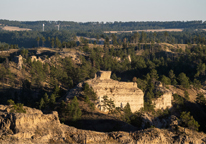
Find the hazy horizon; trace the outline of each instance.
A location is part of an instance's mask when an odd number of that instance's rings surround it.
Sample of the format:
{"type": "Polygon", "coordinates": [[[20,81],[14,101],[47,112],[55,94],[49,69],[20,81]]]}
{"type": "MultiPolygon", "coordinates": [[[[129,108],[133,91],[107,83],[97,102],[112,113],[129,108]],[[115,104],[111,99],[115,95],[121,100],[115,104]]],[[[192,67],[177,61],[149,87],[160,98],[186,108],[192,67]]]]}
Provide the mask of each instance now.
{"type": "Polygon", "coordinates": [[[120,21],[124,22],[135,21],[159,21],[163,22],[168,21],[192,21],[199,20],[206,21],[206,15],[205,17],[206,9],[204,8],[206,5],[206,0],[180,0],[182,1],[174,0],[170,0],[166,1],[162,0],[147,0],[143,1],[137,0],[129,0],[125,1],[121,0],[106,0],[102,1],[88,0],[87,1],[83,0],[62,0],[58,1],[54,0],[43,0],[45,1],[38,0],[34,1],[30,0],[2,0],[0,5],[4,6],[0,9],[0,19],[23,21],[63,21],[86,22],[109,22],[120,21]]]}

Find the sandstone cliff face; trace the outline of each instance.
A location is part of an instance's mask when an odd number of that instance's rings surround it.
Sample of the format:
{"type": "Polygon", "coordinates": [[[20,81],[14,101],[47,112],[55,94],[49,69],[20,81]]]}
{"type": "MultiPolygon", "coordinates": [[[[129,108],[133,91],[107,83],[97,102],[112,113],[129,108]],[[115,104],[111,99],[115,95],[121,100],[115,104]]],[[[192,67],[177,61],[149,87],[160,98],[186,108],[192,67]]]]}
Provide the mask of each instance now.
{"type": "Polygon", "coordinates": [[[104,133],[95,132],[89,131],[79,130],[73,127],[70,127],[66,125],[60,123],[57,112],[53,112],[50,114],[44,114],[39,110],[26,107],[23,108],[26,110],[26,113],[9,113],[10,109],[11,111],[12,106],[8,106],[0,105],[0,143],[8,143],[12,142],[23,143],[37,143],[60,142],[83,143],[86,139],[86,142],[92,142],[97,141],[99,142],[104,141],[108,139],[108,135],[104,133]]]}
{"type": "MultiPolygon", "coordinates": [[[[92,87],[95,92],[96,92],[98,99],[98,101],[96,105],[99,109],[104,111],[102,104],[103,96],[108,96],[108,98],[113,100],[116,107],[120,107],[123,108],[128,102],[130,105],[131,111],[134,112],[139,110],[144,107],[144,94],[142,90],[141,90],[137,87],[137,83],[131,82],[121,82],[114,80],[110,79],[111,73],[111,71],[100,71],[95,74],[95,78],[93,79],[86,80],[84,83],[88,83],[90,87],[92,87]]],[[[162,109],[171,108],[172,106],[172,91],[169,90],[164,87],[160,84],[156,88],[164,94],[159,97],[159,98],[153,100],[153,104],[155,105],[155,109],[162,109]]],[[[82,92],[83,83],[80,83],[78,85],[67,94],[66,101],[74,97],[74,96],[78,96],[82,94],[81,90],[82,92]]]]}
{"type": "Polygon", "coordinates": [[[171,90],[164,88],[166,87],[158,87],[157,89],[163,93],[164,94],[159,97],[160,98],[155,99],[152,101],[155,106],[156,111],[158,109],[162,109],[171,108],[172,106],[172,91],[169,91],[171,90]]]}
{"type": "Polygon", "coordinates": [[[14,139],[27,139],[29,138],[34,140],[35,141],[41,140],[42,141],[47,141],[52,137],[58,133],[53,133],[59,130],[59,134],[61,135],[63,134],[59,126],[60,124],[58,117],[58,113],[54,112],[51,114],[44,115],[40,110],[24,107],[26,111],[26,113],[9,113],[11,106],[2,106],[1,104],[0,109],[0,115],[1,113],[0,122],[1,129],[0,133],[1,137],[4,133],[9,131],[14,139]],[[41,132],[41,137],[39,137],[39,136],[41,132]]]}
{"type": "Polygon", "coordinates": [[[110,79],[111,73],[111,71],[99,71],[95,76],[95,77],[96,78],[85,81],[85,83],[88,83],[93,89],[96,93],[98,98],[98,104],[97,106],[101,109],[99,110],[103,110],[102,105],[103,96],[108,96],[109,100],[110,98],[113,100],[116,107],[121,107],[123,108],[128,102],[130,105],[131,111],[133,112],[137,111],[144,106],[144,102],[143,99],[144,95],[142,91],[138,88],[136,83],[132,82],[121,82],[110,79]]]}
{"type": "Polygon", "coordinates": [[[0,143],[90,143],[94,144],[101,143],[129,143],[131,144],[156,143],[206,143],[206,134],[196,132],[186,129],[185,130],[181,127],[178,128],[178,131],[174,131],[172,128],[166,129],[151,128],[134,132],[123,132],[121,131],[105,133],[86,130],[81,130],[59,123],[58,112],[53,112],[50,114],[43,114],[40,110],[24,107],[27,113],[9,113],[11,106],[0,105],[0,143]]]}

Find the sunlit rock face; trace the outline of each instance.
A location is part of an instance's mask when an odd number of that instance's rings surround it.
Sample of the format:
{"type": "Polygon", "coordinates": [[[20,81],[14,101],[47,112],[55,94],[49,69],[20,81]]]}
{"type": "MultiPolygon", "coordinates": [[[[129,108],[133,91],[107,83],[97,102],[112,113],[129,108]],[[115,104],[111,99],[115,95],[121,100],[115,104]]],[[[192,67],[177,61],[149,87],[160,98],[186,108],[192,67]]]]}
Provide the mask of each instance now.
{"type": "Polygon", "coordinates": [[[123,108],[128,102],[130,105],[131,111],[133,112],[137,111],[144,106],[144,101],[143,99],[144,95],[142,91],[137,87],[137,83],[131,82],[121,82],[114,80],[110,79],[111,73],[111,71],[101,71],[97,72],[94,79],[91,79],[84,82],[87,83],[91,86],[96,93],[98,98],[97,108],[98,106],[100,110],[103,110],[102,104],[103,96],[108,96],[109,100],[110,98],[113,100],[116,107],[121,107],[123,108]]]}
{"type": "Polygon", "coordinates": [[[160,109],[165,110],[163,109],[171,108],[172,106],[172,91],[163,86],[161,82],[157,82],[156,84],[156,88],[154,88],[162,93],[162,95],[161,96],[152,100],[152,102],[155,107],[154,106],[155,110],[160,109]]]}

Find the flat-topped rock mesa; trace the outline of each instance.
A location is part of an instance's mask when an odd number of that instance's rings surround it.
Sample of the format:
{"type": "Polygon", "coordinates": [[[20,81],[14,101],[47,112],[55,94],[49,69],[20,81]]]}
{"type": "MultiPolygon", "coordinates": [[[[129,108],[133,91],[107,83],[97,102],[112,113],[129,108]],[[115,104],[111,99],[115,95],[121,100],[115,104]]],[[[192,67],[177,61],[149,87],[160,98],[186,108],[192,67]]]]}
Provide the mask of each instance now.
{"type": "MultiPolygon", "coordinates": [[[[131,111],[134,112],[139,110],[139,109],[144,107],[144,94],[142,90],[137,87],[137,83],[131,82],[121,82],[114,80],[110,79],[111,73],[111,71],[100,71],[95,74],[95,78],[94,79],[90,79],[78,84],[74,89],[70,90],[66,97],[66,101],[73,98],[75,96],[83,95],[82,89],[84,83],[88,83],[89,86],[93,88],[94,92],[96,92],[98,99],[96,105],[99,109],[105,111],[103,105],[102,100],[103,102],[103,96],[108,96],[108,99],[112,99],[113,100],[116,107],[120,107],[123,108],[128,102],[130,105],[131,111]]],[[[156,90],[161,91],[162,95],[152,100],[153,104],[154,105],[156,110],[158,109],[162,109],[171,108],[172,106],[172,91],[164,87],[160,83],[157,87],[156,85],[156,90]]]]}
{"type": "Polygon", "coordinates": [[[137,87],[137,83],[131,82],[121,82],[114,80],[110,79],[111,73],[111,71],[100,71],[95,74],[95,77],[96,78],[85,81],[85,83],[88,83],[90,87],[92,87],[95,92],[96,92],[98,99],[97,107],[101,110],[103,110],[102,104],[103,96],[108,96],[108,99],[112,98],[111,99],[113,100],[116,107],[121,107],[123,108],[128,102],[130,105],[131,111],[133,112],[137,111],[141,108],[144,107],[144,94],[142,90],[141,90],[137,87]]]}

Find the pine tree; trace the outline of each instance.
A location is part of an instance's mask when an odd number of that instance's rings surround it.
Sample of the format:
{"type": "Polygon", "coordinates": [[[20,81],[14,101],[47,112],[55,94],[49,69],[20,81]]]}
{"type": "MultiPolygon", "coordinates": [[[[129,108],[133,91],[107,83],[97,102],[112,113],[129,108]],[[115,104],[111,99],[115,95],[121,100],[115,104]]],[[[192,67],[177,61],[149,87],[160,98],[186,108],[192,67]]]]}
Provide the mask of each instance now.
{"type": "Polygon", "coordinates": [[[39,105],[39,109],[42,109],[43,108],[45,103],[43,98],[41,98],[39,105]]]}
{"type": "Polygon", "coordinates": [[[110,113],[115,107],[114,102],[111,98],[109,99],[108,100],[108,96],[103,96],[103,100],[102,101],[104,110],[108,110],[110,113]]]}
{"type": "Polygon", "coordinates": [[[48,99],[48,94],[46,92],[43,97],[44,99],[45,105],[47,105],[50,101],[49,97],[48,99]]]}
{"type": "Polygon", "coordinates": [[[51,47],[54,48],[55,43],[54,42],[54,38],[52,36],[51,43],[51,47]]]}
{"type": "Polygon", "coordinates": [[[124,108],[123,107],[124,115],[124,120],[128,123],[130,123],[130,117],[132,114],[131,109],[129,104],[128,102],[124,108]]]}
{"type": "Polygon", "coordinates": [[[197,121],[194,121],[196,120],[192,117],[194,116],[190,116],[190,112],[186,112],[184,110],[181,114],[180,119],[181,125],[185,126],[183,127],[188,127],[190,129],[198,131],[198,129],[200,126],[197,121]]]}
{"type": "Polygon", "coordinates": [[[72,101],[71,103],[68,103],[67,108],[67,112],[69,116],[70,116],[73,121],[77,121],[76,120],[81,118],[82,113],[79,107],[79,104],[76,96],[75,96],[72,101]]]}
{"type": "Polygon", "coordinates": [[[42,47],[44,47],[44,42],[47,40],[43,37],[41,37],[42,43],[42,47]]]}
{"type": "Polygon", "coordinates": [[[86,103],[90,103],[89,97],[87,95],[84,101],[86,103]]]}
{"type": "Polygon", "coordinates": [[[186,100],[189,100],[190,99],[188,91],[184,91],[184,96],[186,100]]]}
{"type": "Polygon", "coordinates": [[[181,85],[185,88],[189,88],[190,84],[189,83],[189,79],[186,75],[185,73],[180,73],[178,76],[178,80],[179,80],[181,85]]]}
{"type": "Polygon", "coordinates": [[[39,43],[40,39],[38,36],[36,39],[38,46],[39,48],[39,43]]]}
{"type": "Polygon", "coordinates": [[[56,101],[55,94],[52,94],[50,98],[50,104],[53,105],[57,102],[56,101]]]}

